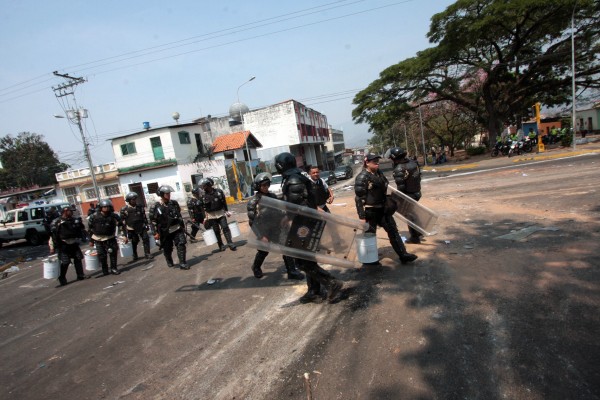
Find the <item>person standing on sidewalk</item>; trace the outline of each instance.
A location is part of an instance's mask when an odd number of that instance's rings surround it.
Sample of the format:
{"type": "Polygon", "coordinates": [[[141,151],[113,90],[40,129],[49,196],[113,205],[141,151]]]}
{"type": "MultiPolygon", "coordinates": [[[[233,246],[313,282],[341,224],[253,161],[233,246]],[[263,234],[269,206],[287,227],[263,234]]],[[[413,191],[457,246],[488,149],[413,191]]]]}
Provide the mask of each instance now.
{"type": "Polygon", "coordinates": [[[121,274],[117,268],[117,256],[118,246],[116,238],[116,234],[117,228],[122,226],[122,222],[119,216],[115,212],[111,201],[107,199],[99,201],[96,213],[92,214],[89,219],[89,227],[91,235],[90,242],[91,246],[95,245],[97,250],[99,260],[102,267],[103,275],[108,275],[109,271],[107,258],[110,258],[110,273],[117,275],[121,274]]]}
{"type": "Polygon", "coordinates": [[[58,251],[58,258],[60,262],[60,274],[58,278],[60,286],[67,285],[66,274],[72,259],[77,276],[77,280],[83,280],[90,277],[84,274],[82,262],[83,256],[80,247],[80,242],[85,240],[87,235],[81,218],[73,218],[73,210],[71,206],[62,206],[60,217],[54,219],[50,224],[51,239],[49,242],[50,250],[50,254],[54,254],[58,251]]]}
{"type": "Polygon", "coordinates": [[[392,216],[387,214],[384,209],[386,199],[388,182],[384,175],[379,170],[379,164],[380,156],[373,154],[368,154],[365,158],[362,171],[357,176],[355,180],[355,202],[359,219],[366,221],[370,227],[367,231],[369,233],[376,233],[377,226],[381,226],[387,232],[390,243],[395,251],[398,255],[402,264],[414,261],[419,257],[415,255],[407,252],[398,229],[395,221],[392,216]]]}
{"type": "Polygon", "coordinates": [[[199,224],[203,224],[205,219],[205,214],[203,205],[202,200],[200,196],[200,188],[197,187],[192,190],[192,197],[188,200],[187,205],[188,211],[191,221],[191,227],[190,240],[194,243],[196,240],[196,235],[200,229],[199,224]]]}
{"type": "MultiPolygon", "coordinates": [[[[389,157],[394,164],[393,177],[399,191],[405,194],[409,197],[418,202],[421,197],[421,176],[420,169],[417,163],[408,158],[405,150],[398,147],[392,147],[389,152],[389,157]]],[[[415,244],[420,244],[421,233],[416,230],[412,226],[408,225],[408,228],[410,235],[408,242],[415,244]]]]}
{"type": "Polygon", "coordinates": [[[200,185],[204,191],[202,198],[206,218],[204,224],[206,228],[212,228],[216,236],[220,251],[226,250],[221,238],[221,232],[222,230],[229,248],[234,252],[237,248],[233,243],[230,229],[226,218],[231,216],[228,210],[224,192],[220,189],[214,187],[214,183],[211,178],[206,178],[201,181],[200,185]]]}
{"type": "Polygon", "coordinates": [[[146,259],[151,259],[149,236],[148,234],[149,226],[144,206],[137,204],[138,193],[131,192],[126,195],[126,200],[127,204],[120,209],[120,216],[124,225],[123,229],[125,238],[125,244],[129,240],[131,240],[133,255],[132,261],[134,262],[138,260],[137,246],[141,238],[146,259]]]}
{"type": "Polygon", "coordinates": [[[181,210],[178,202],[170,199],[173,188],[167,185],[163,185],[158,188],[157,194],[161,199],[150,207],[149,213],[150,215],[150,220],[154,226],[155,239],[160,241],[160,246],[162,249],[168,268],[175,267],[172,256],[173,248],[176,247],[179,264],[179,268],[183,270],[189,270],[190,268],[186,262],[186,245],[187,241],[185,235],[183,218],[181,214],[181,210]]]}
{"type": "MultiPolygon", "coordinates": [[[[317,205],[311,191],[311,183],[309,178],[302,174],[302,172],[297,166],[295,157],[290,152],[285,152],[277,155],[274,160],[277,171],[283,178],[282,192],[284,201],[316,209],[317,205]]],[[[299,300],[302,303],[306,303],[313,302],[321,298],[321,286],[327,289],[327,296],[330,302],[335,302],[339,300],[343,284],[340,280],[336,279],[333,275],[321,267],[316,262],[302,259],[295,259],[296,266],[306,274],[308,290],[299,300]]]]}
{"type": "MultiPolygon", "coordinates": [[[[249,220],[249,226],[252,227],[253,221],[260,212],[259,203],[261,198],[264,196],[277,199],[277,196],[269,191],[269,187],[271,182],[271,175],[264,172],[259,174],[254,178],[253,187],[255,194],[247,204],[247,212],[249,220]]],[[[284,254],[283,258],[289,279],[300,280],[304,279],[304,275],[297,270],[293,258],[285,255],[284,254]]],[[[258,279],[263,278],[263,273],[261,267],[265,259],[269,253],[258,249],[252,267],[253,274],[258,279]]]]}

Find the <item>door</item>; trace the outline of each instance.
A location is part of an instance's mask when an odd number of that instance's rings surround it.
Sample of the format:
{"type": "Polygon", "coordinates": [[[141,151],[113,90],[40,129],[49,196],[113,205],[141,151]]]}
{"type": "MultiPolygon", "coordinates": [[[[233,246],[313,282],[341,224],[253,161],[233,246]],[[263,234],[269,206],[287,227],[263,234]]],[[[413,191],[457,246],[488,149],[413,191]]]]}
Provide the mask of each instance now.
{"type": "Polygon", "coordinates": [[[128,186],[130,192],[134,192],[138,194],[138,197],[137,204],[146,207],[147,205],[145,197],[143,190],[143,187],[141,182],[130,184],[128,186]]]}
{"type": "Polygon", "coordinates": [[[153,150],[154,160],[156,161],[160,160],[164,160],[164,153],[160,137],[152,137],[154,138],[150,138],[152,150],[153,150]]]}

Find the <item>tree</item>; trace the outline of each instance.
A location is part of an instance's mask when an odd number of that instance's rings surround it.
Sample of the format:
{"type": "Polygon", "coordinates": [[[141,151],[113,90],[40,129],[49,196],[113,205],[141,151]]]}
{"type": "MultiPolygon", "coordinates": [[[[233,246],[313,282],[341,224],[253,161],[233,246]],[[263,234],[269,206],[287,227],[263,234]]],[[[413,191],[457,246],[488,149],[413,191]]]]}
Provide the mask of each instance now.
{"type": "Polygon", "coordinates": [[[23,132],[14,137],[8,135],[0,139],[0,158],[2,163],[3,169],[0,173],[0,189],[30,187],[35,185],[44,186],[56,183],[55,174],[69,168],[69,165],[60,162],[57,155],[43,139],[43,135],[27,132],[23,132]]]}
{"type": "Polygon", "coordinates": [[[595,0],[459,0],[444,11],[432,17],[428,37],[435,46],[419,52],[416,56],[389,67],[380,73],[380,77],[354,97],[353,119],[357,122],[367,122],[373,131],[383,131],[421,104],[430,104],[447,101],[474,115],[476,121],[488,130],[492,144],[505,122],[514,121],[525,110],[537,101],[549,107],[571,103],[571,36],[571,14],[575,18],[576,76],[579,92],[600,88],[600,59],[596,56],[600,51],[600,2],[595,0]]]}

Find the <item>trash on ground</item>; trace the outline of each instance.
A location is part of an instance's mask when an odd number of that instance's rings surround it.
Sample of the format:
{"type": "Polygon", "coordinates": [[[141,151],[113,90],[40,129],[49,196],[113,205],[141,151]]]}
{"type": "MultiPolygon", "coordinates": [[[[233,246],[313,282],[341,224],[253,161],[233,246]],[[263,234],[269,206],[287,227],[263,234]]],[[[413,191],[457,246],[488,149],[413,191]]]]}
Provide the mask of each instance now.
{"type": "Polygon", "coordinates": [[[451,242],[448,240],[444,240],[445,245],[446,244],[450,244],[451,242]]]}
{"type": "Polygon", "coordinates": [[[401,236],[403,243],[406,243],[408,239],[406,238],[408,237],[402,236],[401,236]]]}
{"type": "Polygon", "coordinates": [[[104,288],[104,289],[108,289],[113,287],[119,284],[125,283],[125,281],[118,281],[114,282],[110,285],[104,288]]]}
{"type": "Polygon", "coordinates": [[[154,267],[154,264],[152,264],[147,267],[142,269],[142,271],[145,271],[150,269],[154,267]]]}
{"type": "Polygon", "coordinates": [[[20,270],[19,267],[15,266],[13,266],[4,271],[9,273],[18,272],[20,270]]]}
{"type": "Polygon", "coordinates": [[[534,225],[534,226],[527,227],[514,232],[496,237],[495,239],[519,240],[523,239],[532,234],[538,231],[557,231],[560,229],[556,227],[543,227],[534,225]]]}
{"type": "Polygon", "coordinates": [[[216,283],[217,281],[218,283],[218,279],[209,279],[207,282],[208,285],[212,285],[216,283]]]}

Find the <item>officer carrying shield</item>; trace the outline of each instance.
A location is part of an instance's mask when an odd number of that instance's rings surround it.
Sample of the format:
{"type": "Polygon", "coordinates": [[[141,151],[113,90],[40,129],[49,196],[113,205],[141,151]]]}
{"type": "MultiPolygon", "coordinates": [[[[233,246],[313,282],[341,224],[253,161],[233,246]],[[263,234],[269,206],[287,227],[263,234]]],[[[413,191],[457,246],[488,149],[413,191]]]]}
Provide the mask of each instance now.
{"type": "Polygon", "coordinates": [[[123,231],[126,236],[125,242],[131,240],[133,255],[133,261],[137,261],[139,259],[137,251],[137,246],[141,238],[146,259],[151,259],[149,236],[148,234],[149,226],[144,206],[137,204],[138,193],[131,192],[126,195],[126,200],[127,204],[120,209],[120,216],[124,225],[123,231]]]}
{"type": "MultiPolygon", "coordinates": [[[[409,197],[418,202],[421,197],[421,176],[420,169],[417,163],[407,157],[406,151],[398,147],[392,147],[389,152],[389,157],[394,164],[393,177],[399,191],[405,194],[409,197]]],[[[409,239],[407,241],[414,244],[420,244],[421,233],[409,225],[408,228],[410,235],[409,239]]]]}
{"type": "Polygon", "coordinates": [[[191,227],[192,225],[190,236],[193,243],[196,239],[196,235],[200,229],[198,224],[203,224],[205,219],[205,214],[202,200],[200,196],[200,188],[197,187],[192,190],[192,197],[188,200],[187,205],[188,211],[191,221],[191,227]]]}
{"type": "Polygon", "coordinates": [[[235,252],[236,246],[232,241],[231,232],[226,219],[232,215],[229,212],[224,193],[221,189],[214,187],[214,181],[210,178],[205,178],[199,183],[203,190],[202,201],[206,217],[204,224],[206,228],[212,228],[216,236],[219,248],[222,252],[226,250],[221,238],[221,230],[222,230],[229,248],[235,252]]]}
{"type": "Polygon", "coordinates": [[[86,233],[81,218],[73,218],[73,211],[71,206],[63,206],[61,210],[61,215],[50,223],[51,240],[49,242],[50,250],[50,254],[57,252],[60,263],[60,274],[58,278],[60,286],[67,285],[66,274],[72,259],[77,275],[77,280],[83,280],[90,277],[84,274],[82,263],[83,255],[80,248],[80,242],[86,238],[86,233]]]}
{"type": "Polygon", "coordinates": [[[90,245],[95,245],[98,254],[98,258],[102,267],[103,275],[108,275],[109,273],[107,258],[110,259],[110,273],[119,276],[120,272],[117,268],[117,255],[118,247],[116,237],[117,228],[122,226],[121,217],[115,213],[111,200],[103,199],[98,204],[97,211],[89,217],[89,229],[91,234],[90,245]]]}

